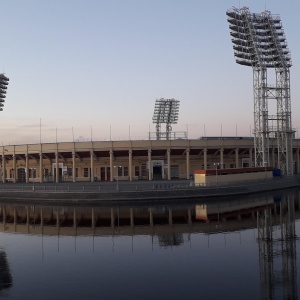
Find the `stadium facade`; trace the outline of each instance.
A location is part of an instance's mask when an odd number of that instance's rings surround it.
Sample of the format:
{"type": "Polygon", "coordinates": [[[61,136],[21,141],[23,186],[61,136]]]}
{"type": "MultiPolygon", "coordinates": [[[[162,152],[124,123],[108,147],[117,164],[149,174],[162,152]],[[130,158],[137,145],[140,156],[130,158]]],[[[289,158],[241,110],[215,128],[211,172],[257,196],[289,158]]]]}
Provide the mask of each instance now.
{"type": "MultiPolygon", "coordinates": [[[[247,137],[207,137],[207,138],[188,140],[189,139],[168,140],[102,141],[78,142],[44,143],[21,145],[9,145],[0,147],[1,163],[1,174],[3,183],[8,182],[57,182],[86,182],[124,180],[130,181],[143,180],[155,180],[190,179],[195,170],[200,170],[254,167],[254,155],[253,138],[247,137]]],[[[269,147],[270,162],[268,167],[279,168],[277,142],[271,139],[269,147]]],[[[293,139],[293,174],[299,173],[300,167],[299,152],[300,140],[293,139]]]]}

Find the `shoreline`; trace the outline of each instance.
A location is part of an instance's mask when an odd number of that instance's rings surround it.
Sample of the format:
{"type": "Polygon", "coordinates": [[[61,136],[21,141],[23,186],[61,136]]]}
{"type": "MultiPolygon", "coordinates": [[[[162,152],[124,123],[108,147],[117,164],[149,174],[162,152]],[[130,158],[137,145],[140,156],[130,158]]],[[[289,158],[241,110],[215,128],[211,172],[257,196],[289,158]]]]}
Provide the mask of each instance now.
{"type": "Polygon", "coordinates": [[[300,175],[294,175],[274,179],[267,181],[252,182],[232,185],[226,185],[211,187],[172,188],[161,190],[118,191],[103,192],[99,191],[51,191],[31,190],[27,191],[5,190],[0,191],[0,202],[9,202],[22,203],[26,202],[35,203],[39,203],[76,204],[92,204],[125,203],[135,202],[136,203],[146,203],[174,202],[178,203],[183,202],[190,202],[197,200],[227,198],[233,196],[238,196],[263,193],[267,192],[300,187],[300,175]]]}

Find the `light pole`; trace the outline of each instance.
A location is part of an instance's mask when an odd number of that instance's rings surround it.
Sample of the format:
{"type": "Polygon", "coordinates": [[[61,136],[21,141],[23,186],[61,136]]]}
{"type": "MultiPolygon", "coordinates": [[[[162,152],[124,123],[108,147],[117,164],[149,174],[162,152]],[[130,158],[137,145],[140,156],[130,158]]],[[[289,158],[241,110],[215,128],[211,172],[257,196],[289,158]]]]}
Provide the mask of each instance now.
{"type": "Polygon", "coordinates": [[[36,168],[31,168],[31,172],[32,184],[33,184],[32,188],[33,192],[35,189],[34,182],[34,178],[33,173],[35,169],[36,168]]]}
{"type": "Polygon", "coordinates": [[[220,163],[214,163],[214,164],[216,167],[216,185],[218,182],[218,178],[217,173],[218,165],[219,167],[220,163]]]}
{"type": "Polygon", "coordinates": [[[121,166],[114,166],[114,169],[117,169],[117,181],[116,190],[119,191],[119,178],[118,171],[121,166]]]}
{"type": "Polygon", "coordinates": [[[264,162],[265,174],[265,180],[267,180],[267,175],[266,168],[268,163],[266,162],[264,162]]]}

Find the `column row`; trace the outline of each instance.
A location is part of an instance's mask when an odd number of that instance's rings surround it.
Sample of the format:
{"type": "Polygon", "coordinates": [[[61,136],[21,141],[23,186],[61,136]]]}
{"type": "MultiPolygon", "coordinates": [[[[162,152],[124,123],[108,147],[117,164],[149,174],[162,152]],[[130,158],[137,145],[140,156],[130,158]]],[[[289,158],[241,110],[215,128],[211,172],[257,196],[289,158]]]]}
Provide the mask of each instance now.
{"type": "MultiPolygon", "coordinates": [[[[191,158],[190,154],[191,150],[187,147],[181,157],[185,159],[181,161],[181,172],[185,173],[186,179],[189,179],[191,174],[191,158]],[[182,172],[182,167],[186,170],[182,172]]],[[[166,179],[171,180],[173,170],[171,161],[172,149],[168,148],[166,150],[166,160],[163,165],[164,171],[166,170],[167,174],[166,179]]],[[[60,155],[57,149],[55,152],[55,164],[52,164],[54,179],[57,184],[60,180],[60,171],[59,167],[60,155]]],[[[224,161],[224,150],[222,147],[213,154],[214,164],[217,164],[222,170],[225,166],[224,161]]],[[[153,180],[153,169],[154,169],[152,153],[152,149],[147,149],[147,161],[146,161],[148,172],[148,180],[153,180]]],[[[115,164],[114,150],[109,150],[109,167],[110,169],[107,180],[114,181],[114,174],[115,164]]],[[[240,152],[238,148],[235,148],[225,154],[234,154],[234,158],[232,158],[232,167],[239,168],[245,165],[241,165],[240,152]]],[[[134,169],[133,160],[133,152],[130,148],[128,151],[128,168],[127,172],[129,181],[133,180],[134,169]]],[[[199,163],[199,169],[208,169],[213,167],[208,165],[208,150],[206,147],[198,155],[203,157],[201,160],[203,164],[199,163]]],[[[90,171],[89,176],[92,183],[95,179],[95,159],[96,159],[94,151],[90,151],[90,171]]],[[[27,150],[25,154],[25,179],[26,183],[31,181],[29,169],[30,171],[29,161],[30,156],[27,150]]],[[[44,155],[40,151],[39,156],[38,163],[39,182],[43,183],[43,161],[44,155]]],[[[76,151],[72,151],[72,181],[76,183],[76,172],[77,156],[76,151]]],[[[17,164],[16,155],[12,154],[12,176],[13,182],[16,182],[17,164]]],[[[253,150],[250,149],[241,153],[248,155],[247,162],[249,167],[253,165],[253,150]]],[[[6,168],[6,163],[4,150],[3,149],[2,158],[2,179],[5,183],[7,177],[4,171],[6,168]]],[[[296,158],[297,160],[297,166],[299,170],[299,151],[296,158]]],[[[272,164],[274,167],[274,153],[272,153],[272,164]]],[[[195,165],[193,165],[192,172],[195,168],[195,165]]],[[[31,171],[35,173],[35,169],[31,171]]]]}

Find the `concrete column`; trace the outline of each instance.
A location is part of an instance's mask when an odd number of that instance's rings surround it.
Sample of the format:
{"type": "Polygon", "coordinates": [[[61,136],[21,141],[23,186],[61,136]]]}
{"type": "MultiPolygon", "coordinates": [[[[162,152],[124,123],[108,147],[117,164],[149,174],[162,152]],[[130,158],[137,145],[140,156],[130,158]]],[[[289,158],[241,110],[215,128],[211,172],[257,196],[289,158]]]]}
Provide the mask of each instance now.
{"type": "Polygon", "coordinates": [[[237,147],[235,150],[235,160],[236,168],[239,168],[239,150],[237,147]]]}
{"type": "Polygon", "coordinates": [[[220,150],[220,169],[224,169],[224,155],[223,157],[224,150],[222,147],[220,150]]]}
{"type": "Polygon", "coordinates": [[[91,170],[90,174],[91,178],[91,182],[94,182],[94,153],[92,150],[90,153],[91,166],[91,170]]]}
{"type": "Polygon", "coordinates": [[[57,150],[55,154],[56,166],[56,183],[59,183],[59,161],[58,157],[59,159],[58,152],[57,150]]]}
{"type": "Polygon", "coordinates": [[[75,157],[76,159],[75,151],[73,151],[72,154],[72,172],[73,182],[76,182],[76,161],[75,157]]]}
{"type": "Polygon", "coordinates": [[[133,174],[132,169],[132,150],[129,150],[129,166],[128,170],[129,174],[129,180],[132,181],[133,179],[132,172],[133,174]]]}
{"type": "Polygon", "coordinates": [[[186,149],[186,179],[190,179],[190,149],[186,149]]]}
{"type": "Polygon", "coordinates": [[[249,150],[249,167],[252,167],[253,165],[253,150],[251,147],[249,150]]]}
{"type": "Polygon", "coordinates": [[[207,150],[205,147],[204,152],[204,170],[207,170],[207,150]]]}
{"type": "Polygon", "coordinates": [[[43,183],[43,157],[42,152],[40,152],[39,157],[39,169],[40,183],[43,183]]]}
{"type": "Polygon", "coordinates": [[[26,182],[27,184],[29,181],[29,164],[28,155],[26,152],[25,157],[25,168],[26,182]]]}
{"type": "Polygon", "coordinates": [[[109,153],[110,153],[110,181],[113,181],[114,170],[113,165],[113,152],[111,149],[109,153]]]}
{"type": "Polygon", "coordinates": [[[151,160],[151,149],[148,149],[148,178],[150,182],[152,179],[152,175],[151,160]]]}
{"type": "Polygon", "coordinates": [[[167,179],[170,180],[171,180],[171,157],[170,159],[171,154],[170,156],[171,150],[169,149],[167,149],[167,165],[168,169],[167,167],[168,172],[167,179]]]}
{"type": "Polygon", "coordinates": [[[16,173],[17,175],[16,164],[16,156],[17,155],[13,154],[13,179],[14,177],[13,182],[16,183],[17,182],[16,173]]]}

